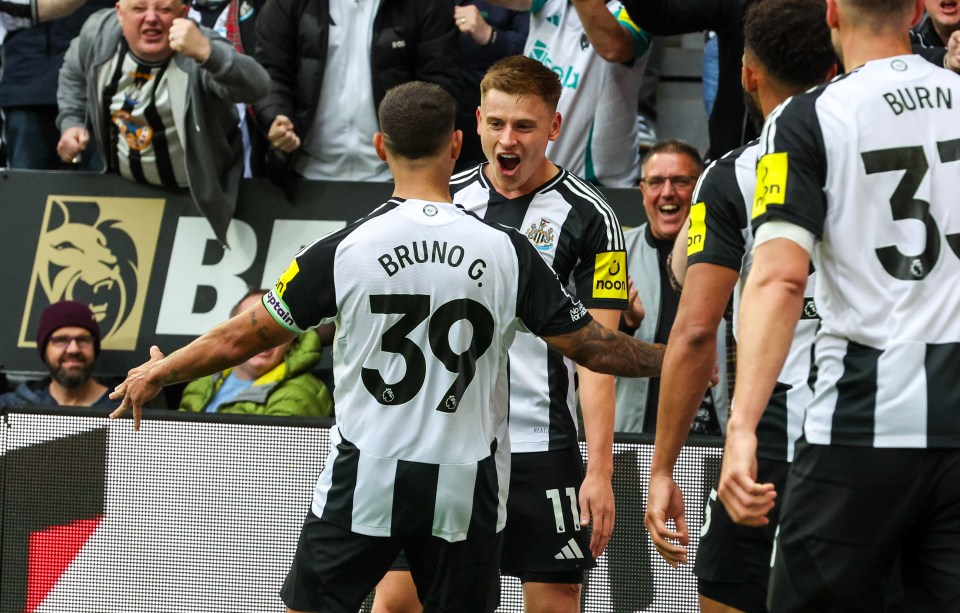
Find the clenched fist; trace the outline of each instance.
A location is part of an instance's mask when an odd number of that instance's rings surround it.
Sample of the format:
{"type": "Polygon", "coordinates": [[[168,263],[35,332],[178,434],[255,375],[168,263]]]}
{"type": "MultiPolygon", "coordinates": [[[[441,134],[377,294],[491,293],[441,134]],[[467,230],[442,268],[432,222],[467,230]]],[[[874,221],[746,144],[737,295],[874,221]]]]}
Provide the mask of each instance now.
{"type": "Polygon", "coordinates": [[[172,23],[169,32],[170,47],[173,51],[181,53],[202,63],[208,58],[211,52],[211,45],[209,40],[202,34],[194,21],[186,18],[175,18],[172,23]]]}

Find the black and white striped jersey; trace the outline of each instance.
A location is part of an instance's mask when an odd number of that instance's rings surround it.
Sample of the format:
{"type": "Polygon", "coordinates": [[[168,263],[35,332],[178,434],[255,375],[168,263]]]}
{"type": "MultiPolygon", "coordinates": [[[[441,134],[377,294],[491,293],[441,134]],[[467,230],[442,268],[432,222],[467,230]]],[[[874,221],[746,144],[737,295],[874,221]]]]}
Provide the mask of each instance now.
{"type": "Polygon", "coordinates": [[[521,233],[484,222],[452,204],[392,199],[369,216],[315,242],[302,250],[262,301],[278,323],[297,333],[325,322],[337,323],[333,351],[336,411],[333,448],[316,487],[312,508],[316,515],[358,533],[376,536],[433,535],[452,542],[503,529],[509,481],[507,350],[519,328],[538,334],[559,335],[579,329],[592,319],[584,307],[572,299],[521,233]]]}
{"type": "Polygon", "coordinates": [[[960,267],[960,108],[960,77],[911,55],[875,60],[829,84],[787,101],[771,114],[764,129],[753,213],[755,228],[770,220],[783,220],[809,230],[818,240],[811,254],[817,273],[815,295],[823,326],[816,338],[814,396],[805,420],[804,434],[811,443],[914,448],[960,446],[960,267]]]}
{"type": "MultiPolygon", "coordinates": [[[[752,264],[753,235],[749,225],[757,179],[756,170],[760,143],[756,140],[731,152],[709,166],[699,180],[693,199],[690,215],[691,224],[688,241],[688,266],[706,262],[738,271],[740,279],[734,291],[734,335],[736,335],[741,293],[752,264]]],[[[792,461],[795,441],[801,436],[806,407],[812,397],[812,391],[808,383],[812,362],[812,347],[819,319],[813,297],[815,273],[811,273],[807,284],[803,314],[797,324],[787,358],[771,397],[758,426],[758,457],[780,461],[792,461]]]]}
{"type": "MultiPolygon", "coordinates": [[[[519,198],[507,199],[498,193],[483,174],[484,163],[454,176],[450,184],[454,202],[490,222],[496,222],[523,232],[542,257],[554,270],[570,292],[587,308],[622,309],[626,307],[626,257],[621,227],[613,211],[594,187],[565,170],[536,190],[519,198]]],[[[518,334],[509,353],[510,391],[510,435],[513,452],[532,452],[559,449],[577,444],[575,364],[549,348],[542,340],[531,334],[518,334]]]]}

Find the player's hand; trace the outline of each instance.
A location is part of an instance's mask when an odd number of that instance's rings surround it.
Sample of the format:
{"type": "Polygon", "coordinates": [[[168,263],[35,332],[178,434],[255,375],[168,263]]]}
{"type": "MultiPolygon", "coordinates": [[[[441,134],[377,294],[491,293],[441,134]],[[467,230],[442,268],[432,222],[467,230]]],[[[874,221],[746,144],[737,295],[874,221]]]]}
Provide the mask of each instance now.
{"type": "Polygon", "coordinates": [[[454,18],[457,28],[462,32],[470,35],[477,44],[482,45],[486,45],[490,40],[493,28],[484,19],[475,5],[454,6],[454,18]]]}
{"type": "Polygon", "coordinates": [[[294,124],[286,115],[278,115],[273,121],[268,131],[267,137],[271,147],[278,149],[286,153],[291,153],[300,147],[301,143],[300,139],[294,130],[294,124]]]}
{"type": "Polygon", "coordinates": [[[947,69],[960,73],[960,29],[952,33],[947,43],[947,51],[944,64],[947,69]]]}
{"type": "Polygon", "coordinates": [[[193,20],[181,17],[173,20],[168,35],[170,47],[173,51],[181,53],[201,63],[207,60],[211,52],[211,43],[193,20]]]}
{"type": "Polygon", "coordinates": [[[615,514],[614,496],[610,477],[605,478],[597,474],[593,474],[588,471],[581,485],[579,497],[580,513],[580,525],[584,528],[590,525],[592,519],[593,524],[590,545],[590,551],[594,558],[598,558],[603,552],[609,542],[613,530],[615,514]]]}
{"type": "Polygon", "coordinates": [[[644,522],[655,548],[663,559],[674,568],[683,563],[687,563],[687,546],[689,542],[689,534],[685,516],[685,508],[682,492],[671,476],[652,474],[649,481],[647,505],[644,522]],[[673,520],[677,530],[671,530],[667,525],[668,520],[673,520]]]}
{"type": "Polygon", "coordinates": [[[639,328],[645,316],[645,311],[641,300],[635,287],[631,276],[628,275],[628,305],[626,310],[622,311],[625,322],[629,327],[635,329],[639,328]]]}
{"type": "Polygon", "coordinates": [[[64,131],[57,145],[57,153],[61,160],[68,163],[78,163],[80,153],[86,149],[89,143],[90,136],[88,130],[81,126],[73,126],[64,131]]]}
{"type": "Polygon", "coordinates": [[[774,507],[776,495],[773,483],[760,484],[756,482],[757,474],[757,466],[756,457],[757,441],[755,432],[745,432],[734,427],[732,419],[728,428],[718,491],[719,497],[731,518],[738,524],[753,526],[760,526],[769,524],[768,512],[774,507]]]}
{"type": "Polygon", "coordinates": [[[718,385],[720,381],[720,373],[719,356],[717,356],[711,375],[709,383],[709,388],[712,388],[718,385]]]}
{"type": "Polygon", "coordinates": [[[150,350],[150,359],[142,365],[130,370],[125,380],[110,393],[109,398],[113,400],[122,399],[120,406],[110,414],[111,420],[119,417],[132,408],[133,412],[134,430],[139,430],[143,405],[157,396],[163,386],[153,380],[149,375],[154,366],[165,357],[155,344],[150,350]]]}

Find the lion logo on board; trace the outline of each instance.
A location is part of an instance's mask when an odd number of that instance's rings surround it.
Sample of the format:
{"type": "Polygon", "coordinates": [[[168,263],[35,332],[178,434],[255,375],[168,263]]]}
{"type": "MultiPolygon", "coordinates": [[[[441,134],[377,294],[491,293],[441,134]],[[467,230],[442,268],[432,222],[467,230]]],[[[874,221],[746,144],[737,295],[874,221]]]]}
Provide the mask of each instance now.
{"type": "Polygon", "coordinates": [[[18,342],[19,347],[35,347],[34,337],[40,314],[47,305],[64,300],[73,300],[89,305],[102,330],[102,346],[106,349],[135,349],[165,201],[160,199],[49,196],[40,234],[18,342]]]}

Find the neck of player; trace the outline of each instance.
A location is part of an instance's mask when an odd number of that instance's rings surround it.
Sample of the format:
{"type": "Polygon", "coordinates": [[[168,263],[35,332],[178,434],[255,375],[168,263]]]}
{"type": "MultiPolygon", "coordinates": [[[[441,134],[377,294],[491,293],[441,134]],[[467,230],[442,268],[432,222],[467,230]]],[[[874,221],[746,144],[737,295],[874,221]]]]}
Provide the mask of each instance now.
{"type": "Polygon", "coordinates": [[[388,160],[390,168],[394,178],[394,186],[393,197],[407,199],[415,199],[436,202],[452,202],[449,184],[452,169],[452,165],[438,164],[436,158],[425,158],[420,160],[410,160],[402,159],[388,160]]]}

